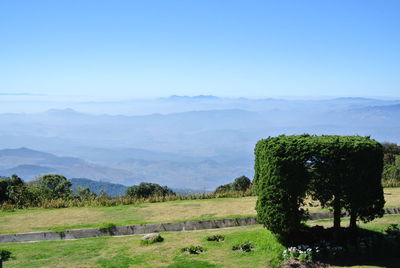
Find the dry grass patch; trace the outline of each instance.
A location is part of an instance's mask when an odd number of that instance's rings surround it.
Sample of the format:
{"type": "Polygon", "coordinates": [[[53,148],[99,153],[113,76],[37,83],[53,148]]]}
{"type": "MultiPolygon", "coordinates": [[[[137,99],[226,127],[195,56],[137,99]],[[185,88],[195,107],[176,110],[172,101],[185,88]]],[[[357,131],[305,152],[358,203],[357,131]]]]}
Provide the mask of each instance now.
{"type": "MultiPolygon", "coordinates": [[[[137,205],[130,205],[110,207],[92,207],[49,209],[38,209],[20,210],[13,212],[0,212],[0,233],[9,233],[26,232],[42,230],[62,230],[76,228],[81,228],[98,227],[102,224],[111,222],[117,225],[168,222],[229,217],[240,216],[252,216],[256,215],[255,206],[257,197],[243,197],[241,198],[224,198],[197,200],[174,201],[158,203],[149,203],[137,205]]],[[[385,188],[386,207],[400,207],[400,188],[385,188]]],[[[311,212],[316,212],[321,210],[320,206],[313,207],[307,206],[311,212]]]]}
{"type": "Polygon", "coordinates": [[[143,219],[150,222],[164,222],[180,220],[188,220],[196,218],[226,217],[233,215],[251,216],[256,214],[255,209],[256,197],[244,197],[242,198],[226,198],[202,200],[178,201],[148,204],[139,210],[138,212],[143,219]]]}

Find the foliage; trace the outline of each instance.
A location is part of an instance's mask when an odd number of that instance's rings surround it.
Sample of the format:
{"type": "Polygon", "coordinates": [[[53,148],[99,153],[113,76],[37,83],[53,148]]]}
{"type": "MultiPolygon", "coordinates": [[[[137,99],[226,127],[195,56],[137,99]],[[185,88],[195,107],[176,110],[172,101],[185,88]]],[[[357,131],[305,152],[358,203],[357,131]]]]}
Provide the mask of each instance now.
{"type": "Polygon", "coordinates": [[[66,198],[71,196],[72,192],[71,188],[72,184],[67,178],[61,175],[53,174],[45,175],[38,178],[33,181],[33,185],[39,189],[41,195],[47,199],[66,198]]]}
{"type": "Polygon", "coordinates": [[[389,225],[385,230],[385,233],[391,236],[395,237],[400,238],[400,226],[399,228],[398,224],[393,224],[389,225]]]}
{"type": "Polygon", "coordinates": [[[18,208],[22,208],[26,207],[35,202],[37,198],[37,194],[32,187],[28,187],[28,185],[20,178],[16,175],[12,175],[10,178],[6,178],[0,179],[0,203],[5,203],[9,204],[18,208]]]}
{"type": "Polygon", "coordinates": [[[400,148],[397,144],[391,143],[383,143],[384,153],[384,167],[382,175],[382,182],[385,187],[396,187],[400,186],[400,148]]]}
{"type": "Polygon", "coordinates": [[[244,176],[239,176],[241,177],[236,178],[232,183],[221,185],[216,188],[215,193],[219,193],[231,191],[243,191],[241,192],[248,191],[250,188],[251,190],[251,181],[248,177],[244,176]]]}
{"type": "Polygon", "coordinates": [[[221,185],[216,188],[215,193],[219,193],[231,191],[232,189],[232,183],[227,184],[221,185]]]}
{"type": "Polygon", "coordinates": [[[254,246],[252,242],[251,241],[247,241],[233,246],[232,249],[232,250],[245,252],[249,252],[254,250],[254,246]]]}
{"type": "Polygon", "coordinates": [[[293,247],[289,247],[289,248],[284,250],[282,255],[285,260],[290,260],[307,261],[311,261],[313,260],[313,256],[320,252],[319,251],[318,247],[314,248],[310,247],[307,245],[298,245],[300,246],[293,247]]]}
{"type": "Polygon", "coordinates": [[[190,254],[198,254],[202,253],[206,251],[206,249],[201,246],[196,246],[190,245],[192,246],[185,247],[181,249],[182,254],[183,253],[190,254]]]}
{"type": "Polygon", "coordinates": [[[284,235],[300,229],[302,220],[306,219],[306,211],[300,208],[303,204],[307,193],[320,202],[323,207],[331,207],[334,211],[335,227],[340,227],[340,218],[342,209],[348,211],[351,216],[351,224],[355,225],[357,218],[367,222],[383,215],[384,198],[381,183],[382,164],[383,153],[381,145],[368,137],[350,136],[319,136],[301,135],[283,136],[271,137],[258,142],[255,149],[255,166],[254,187],[258,197],[256,208],[258,221],[274,233],[284,235]]]}
{"type": "Polygon", "coordinates": [[[75,195],[73,196],[77,199],[82,201],[85,200],[94,199],[97,195],[91,191],[88,187],[85,187],[77,186],[75,191],[76,191],[75,195]]]}
{"type": "Polygon", "coordinates": [[[242,176],[237,178],[236,178],[232,184],[232,190],[235,191],[245,191],[250,188],[251,184],[251,180],[247,177],[246,176],[242,176]]]}
{"type": "Polygon", "coordinates": [[[207,241],[212,241],[221,242],[225,240],[225,236],[221,235],[211,235],[213,236],[208,236],[207,239],[207,241]]]}
{"type": "Polygon", "coordinates": [[[251,190],[244,192],[236,192],[232,191],[217,193],[206,193],[182,195],[151,196],[144,198],[127,196],[119,196],[114,198],[105,194],[96,195],[92,193],[94,195],[89,195],[87,199],[83,199],[77,195],[72,195],[66,198],[49,199],[45,196],[41,196],[38,188],[28,184],[24,184],[27,188],[29,195],[32,199],[25,198],[27,199],[23,202],[19,204],[15,204],[8,200],[5,202],[0,203],[0,210],[9,211],[17,209],[38,207],[45,208],[56,208],[79,207],[89,207],[87,206],[95,207],[104,206],[109,207],[123,205],[128,205],[146,203],[164,202],[182,200],[196,200],[222,198],[236,198],[254,195],[251,190]]]}
{"type": "Polygon", "coordinates": [[[12,253],[10,251],[6,250],[0,250],[0,262],[3,261],[7,261],[12,257],[12,253]]]}
{"type": "Polygon", "coordinates": [[[175,193],[170,189],[166,186],[160,186],[159,184],[151,183],[145,183],[143,182],[138,185],[133,186],[129,187],[126,191],[126,196],[128,196],[136,198],[147,198],[151,196],[160,196],[175,195],[175,193]]]}

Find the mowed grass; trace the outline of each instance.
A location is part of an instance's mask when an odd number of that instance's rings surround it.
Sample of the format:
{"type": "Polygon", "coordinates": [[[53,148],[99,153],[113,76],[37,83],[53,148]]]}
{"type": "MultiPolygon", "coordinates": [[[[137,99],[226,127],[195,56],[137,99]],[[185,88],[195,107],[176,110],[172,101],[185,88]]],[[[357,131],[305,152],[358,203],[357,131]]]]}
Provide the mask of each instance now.
{"type": "Polygon", "coordinates": [[[27,232],[43,230],[61,230],[77,228],[100,227],[102,224],[111,222],[117,225],[168,222],[202,219],[208,219],[230,217],[248,216],[255,215],[255,197],[246,197],[242,198],[225,198],[197,200],[174,201],[158,203],[149,203],[137,205],[131,205],[108,207],[93,207],[71,208],[47,209],[30,209],[7,212],[0,212],[0,233],[10,233],[27,232]]]}
{"type": "Polygon", "coordinates": [[[129,267],[230,267],[277,267],[281,261],[281,255],[284,248],[269,231],[264,229],[259,225],[254,226],[198,231],[161,233],[165,241],[145,246],[140,245],[140,235],[117,237],[103,237],[69,241],[50,241],[31,243],[0,244],[0,249],[7,249],[15,255],[15,259],[5,263],[4,267],[24,267],[28,268],[41,267],[105,267],[109,268],[116,267],[120,268],[129,267]],[[257,249],[253,252],[245,253],[233,251],[232,246],[247,241],[252,241],[257,249]],[[191,245],[200,245],[207,249],[204,253],[197,255],[190,255],[179,252],[181,248],[191,245]],[[225,242],[214,242],[206,241],[206,237],[215,234],[225,235],[225,242]]]}
{"type": "MultiPolygon", "coordinates": [[[[0,212],[0,233],[13,233],[28,232],[46,230],[53,230],[57,231],[76,228],[81,228],[100,227],[105,223],[113,223],[117,225],[168,222],[236,217],[254,216],[256,213],[255,209],[256,197],[244,197],[242,198],[223,198],[199,200],[174,201],[158,203],[149,203],[137,205],[132,205],[109,207],[93,207],[71,208],[49,209],[30,209],[5,212],[0,212]]],[[[386,207],[400,207],[400,188],[386,188],[385,191],[386,207]]],[[[321,210],[319,207],[309,207],[310,211],[313,212],[321,210]]]]}
{"type": "MultiPolygon", "coordinates": [[[[242,227],[184,232],[165,232],[160,234],[166,239],[162,242],[144,246],[140,245],[140,235],[117,237],[104,237],[62,241],[48,241],[32,243],[18,243],[0,244],[0,249],[10,250],[16,258],[4,263],[4,267],[27,267],[31,268],[40,267],[105,267],[109,268],[116,267],[120,268],[135,267],[168,267],[172,268],[203,267],[278,267],[282,261],[282,252],[285,248],[276,239],[271,233],[260,225],[242,227]],[[252,241],[257,250],[247,253],[232,251],[232,246],[247,241],[252,241]],[[199,245],[207,249],[204,253],[197,255],[188,255],[180,252],[181,248],[191,245],[199,245]],[[225,242],[216,242],[206,241],[206,236],[220,234],[225,236],[225,242]]],[[[400,223],[400,215],[390,215],[359,226],[376,231],[381,231],[391,223],[400,223]]],[[[352,267],[400,267],[400,255],[397,259],[384,260],[373,265],[348,266],[352,267]]],[[[309,224],[322,224],[331,225],[331,221],[310,221],[309,224]]]]}

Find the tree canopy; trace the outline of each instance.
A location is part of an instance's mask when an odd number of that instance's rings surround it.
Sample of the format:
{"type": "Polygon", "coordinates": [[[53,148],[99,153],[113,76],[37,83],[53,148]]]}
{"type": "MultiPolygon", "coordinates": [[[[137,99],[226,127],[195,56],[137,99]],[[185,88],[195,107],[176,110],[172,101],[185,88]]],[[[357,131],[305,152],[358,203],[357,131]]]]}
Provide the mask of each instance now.
{"type": "Polygon", "coordinates": [[[48,197],[49,198],[59,198],[66,197],[72,194],[72,190],[71,189],[72,183],[65,177],[61,175],[54,174],[50,174],[48,175],[44,175],[38,178],[33,181],[33,184],[40,189],[42,195],[44,195],[48,197]]]}
{"type": "Polygon", "coordinates": [[[151,183],[145,183],[143,182],[138,185],[136,185],[129,187],[126,191],[126,195],[131,197],[140,198],[147,198],[151,196],[158,196],[175,195],[175,194],[171,189],[166,186],[160,186],[159,184],[151,183]]]}
{"type": "Polygon", "coordinates": [[[254,179],[255,189],[259,197],[256,206],[258,221],[264,224],[267,228],[276,233],[284,234],[298,229],[301,223],[306,217],[306,212],[301,207],[307,194],[319,201],[323,207],[331,207],[334,212],[334,227],[340,227],[340,216],[343,209],[351,214],[351,226],[354,227],[357,219],[368,221],[383,215],[384,198],[381,183],[381,176],[383,164],[383,152],[382,145],[368,137],[350,136],[337,136],[329,135],[319,136],[301,135],[283,136],[271,137],[258,142],[255,149],[255,175],[254,179]]]}

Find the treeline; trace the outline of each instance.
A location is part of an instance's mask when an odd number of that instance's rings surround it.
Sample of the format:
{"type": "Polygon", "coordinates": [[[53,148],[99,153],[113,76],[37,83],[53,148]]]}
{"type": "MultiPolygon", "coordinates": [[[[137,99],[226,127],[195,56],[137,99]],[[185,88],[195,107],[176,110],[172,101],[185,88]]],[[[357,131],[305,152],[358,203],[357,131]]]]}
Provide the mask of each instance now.
{"type": "Polygon", "coordinates": [[[400,146],[394,143],[383,143],[384,151],[384,168],[382,176],[382,183],[384,187],[399,187],[400,185],[400,146]]]}
{"type": "Polygon", "coordinates": [[[223,190],[219,189],[212,193],[188,194],[184,195],[178,194],[166,186],[162,186],[154,183],[142,183],[127,188],[123,196],[112,197],[104,191],[97,194],[87,187],[78,187],[74,190],[71,189],[72,182],[63,176],[54,174],[48,174],[40,177],[28,183],[24,181],[16,175],[6,178],[0,178],[0,210],[6,210],[19,209],[35,207],[48,208],[83,207],[84,206],[109,206],[124,205],[148,202],[159,202],[179,200],[202,199],[225,197],[239,197],[252,195],[251,186],[251,182],[248,178],[243,176],[237,179],[231,184],[232,188],[227,187],[223,190]]]}
{"type": "MultiPolygon", "coordinates": [[[[99,191],[95,192],[89,187],[77,187],[72,190],[72,182],[61,175],[44,175],[28,183],[24,181],[15,174],[10,177],[0,178],[0,209],[5,210],[34,207],[53,208],[88,206],[109,206],[133,204],[147,202],[158,202],[178,200],[203,199],[226,197],[241,197],[254,195],[252,181],[245,176],[238,177],[231,183],[218,186],[214,192],[210,193],[186,194],[178,194],[166,186],[162,186],[152,183],[142,183],[127,188],[124,195],[120,196],[112,196],[104,191],[99,191]]],[[[394,143],[383,143],[384,153],[384,166],[382,176],[382,185],[385,187],[400,187],[400,146],[394,143]]]]}

